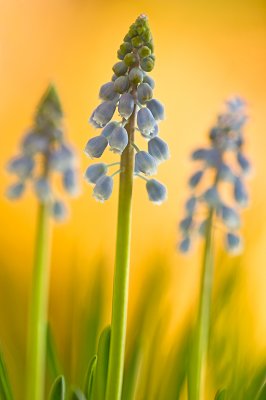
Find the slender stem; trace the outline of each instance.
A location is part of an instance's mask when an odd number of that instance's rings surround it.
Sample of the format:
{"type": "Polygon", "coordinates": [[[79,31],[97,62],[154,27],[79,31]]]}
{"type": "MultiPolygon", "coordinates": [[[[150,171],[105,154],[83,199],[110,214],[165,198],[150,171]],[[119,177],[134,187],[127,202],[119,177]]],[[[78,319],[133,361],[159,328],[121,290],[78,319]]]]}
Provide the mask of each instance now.
{"type": "Polygon", "coordinates": [[[113,163],[107,164],[107,167],[111,167],[116,165],[120,165],[120,162],[115,162],[113,163]]]}
{"type": "Polygon", "coordinates": [[[49,204],[43,203],[39,205],[37,232],[35,252],[35,259],[32,282],[32,296],[30,302],[30,313],[28,338],[27,393],[27,400],[42,400],[44,396],[45,366],[46,342],[47,316],[49,277],[50,251],[49,207],[49,204]]]}
{"type": "Polygon", "coordinates": [[[110,350],[109,359],[108,376],[106,394],[106,400],[120,400],[121,396],[123,375],[126,332],[128,294],[128,290],[131,228],[131,209],[134,165],[134,149],[131,144],[134,142],[134,131],[136,111],[136,105],[126,127],[129,140],[128,144],[121,157],[121,167],[119,191],[117,233],[116,256],[114,277],[112,313],[110,350]]]}
{"type": "Polygon", "coordinates": [[[198,314],[192,346],[192,356],[190,368],[190,381],[188,387],[189,400],[201,400],[205,399],[204,394],[204,386],[208,345],[210,321],[211,298],[213,282],[214,263],[213,262],[213,233],[212,231],[214,211],[212,207],[209,213],[207,227],[206,226],[205,244],[203,260],[203,264],[198,314]]]}

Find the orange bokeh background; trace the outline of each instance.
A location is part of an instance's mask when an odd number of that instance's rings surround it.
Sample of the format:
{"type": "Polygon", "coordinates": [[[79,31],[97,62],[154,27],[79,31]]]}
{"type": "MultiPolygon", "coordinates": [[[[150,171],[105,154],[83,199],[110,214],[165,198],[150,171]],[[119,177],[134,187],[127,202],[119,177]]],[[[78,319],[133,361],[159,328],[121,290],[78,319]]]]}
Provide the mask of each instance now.
{"type": "MultiPolygon", "coordinates": [[[[249,183],[252,200],[250,207],[244,214],[244,230],[246,238],[245,270],[249,299],[256,313],[255,337],[260,348],[265,347],[266,328],[265,297],[266,289],[265,255],[266,241],[266,194],[265,185],[266,167],[265,152],[266,146],[265,121],[266,99],[266,6],[264,1],[180,1],[137,0],[133,2],[97,0],[26,0],[0,0],[0,122],[1,130],[0,163],[1,176],[0,199],[1,225],[0,320],[1,324],[0,339],[7,350],[9,364],[16,369],[16,352],[23,352],[27,302],[31,274],[36,216],[36,201],[29,191],[22,201],[11,203],[4,198],[5,188],[13,179],[3,171],[7,160],[18,151],[18,141],[30,125],[34,109],[49,82],[53,81],[57,86],[65,114],[65,125],[68,137],[73,143],[81,159],[81,172],[91,163],[82,153],[87,140],[96,133],[86,121],[98,103],[98,92],[100,85],[108,81],[112,74],[111,67],[116,61],[116,52],[129,26],[141,12],[145,12],[149,17],[155,43],[156,67],[152,75],[156,81],[155,96],[164,103],[167,117],[161,125],[161,134],[171,147],[171,160],[160,167],[158,178],[168,186],[169,201],[159,208],[148,202],[143,181],[135,180],[133,216],[131,300],[133,302],[148,261],[160,254],[167,258],[172,277],[171,299],[179,302],[177,313],[184,313],[193,299],[199,271],[198,253],[188,258],[180,257],[175,250],[178,234],[176,228],[187,192],[186,180],[191,170],[188,157],[191,149],[205,142],[207,132],[228,95],[239,94],[248,100],[250,120],[246,132],[246,150],[254,165],[253,179],[249,183]]],[[[112,267],[114,255],[118,180],[112,198],[105,204],[96,203],[91,196],[92,189],[81,181],[82,196],[71,202],[71,219],[65,224],[55,226],[51,284],[51,316],[58,331],[63,333],[66,325],[70,291],[74,289],[76,305],[83,302],[93,275],[91,266],[99,255],[106,259],[109,269],[106,274],[107,290],[111,292],[112,267]]]]}

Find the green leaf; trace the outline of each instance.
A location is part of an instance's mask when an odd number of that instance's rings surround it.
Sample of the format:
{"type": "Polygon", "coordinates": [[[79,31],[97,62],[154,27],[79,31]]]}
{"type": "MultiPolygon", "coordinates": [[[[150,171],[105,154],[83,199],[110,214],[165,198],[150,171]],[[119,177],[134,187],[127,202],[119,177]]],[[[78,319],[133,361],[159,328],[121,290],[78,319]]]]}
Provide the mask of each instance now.
{"type": "Polygon", "coordinates": [[[86,400],[86,398],[80,389],[73,389],[70,397],[70,400],[86,400]]]}
{"type": "Polygon", "coordinates": [[[60,375],[55,380],[52,386],[49,397],[49,400],[65,400],[66,393],[65,382],[64,376],[60,375]]]}
{"type": "Polygon", "coordinates": [[[48,369],[50,373],[52,381],[53,381],[62,373],[56,351],[55,343],[51,328],[49,324],[48,323],[47,330],[47,359],[48,369]]]}
{"type": "Polygon", "coordinates": [[[124,376],[123,386],[122,393],[122,400],[134,400],[136,397],[137,384],[139,375],[141,356],[141,348],[139,344],[140,343],[136,343],[130,355],[130,357],[127,364],[126,369],[124,376]]]}
{"type": "Polygon", "coordinates": [[[215,399],[213,400],[225,400],[226,398],[226,390],[224,389],[219,389],[215,396],[215,399]]]}
{"type": "Polygon", "coordinates": [[[255,400],[265,400],[266,398],[266,381],[265,381],[262,386],[258,392],[255,400]]]}
{"type": "Polygon", "coordinates": [[[86,375],[85,379],[84,392],[87,398],[87,400],[91,400],[92,398],[93,387],[94,377],[96,367],[97,363],[97,355],[94,355],[90,361],[88,366],[86,375]]]}
{"type": "Polygon", "coordinates": [[[0,391],[1,399],[4,400],[12,400],[13,398],[8,376],[7,371],[3,357],[3,356],[0,352],[0,391]]]}
{"type": "Polygon", "coordinates": [[[109,355],[111,328],[110,326],[107,326],[102,332],[99,339],[97,354],[97,364],[94,377],[93,390],[93,398],[100,400],[105,400],[105,396],[107,381],[108,369],[109,355]]]}

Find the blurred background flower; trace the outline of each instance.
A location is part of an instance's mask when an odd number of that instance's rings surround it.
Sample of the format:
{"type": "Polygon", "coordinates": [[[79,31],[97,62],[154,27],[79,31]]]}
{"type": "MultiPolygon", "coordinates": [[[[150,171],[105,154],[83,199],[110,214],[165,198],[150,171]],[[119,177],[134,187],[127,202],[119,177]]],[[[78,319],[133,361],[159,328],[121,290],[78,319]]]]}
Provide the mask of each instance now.
{"type": "MultiPolygon", "coordinates": [[[[166,117],[163,127],[164,137],[171,150],[171,160],[160,165],[158,179],[168,186],[168,202],[158,209],[150,206],[146,198],[145,185],[136,185],[134,196],[134,214],[129,326],[132,326],[137,305],[141,302],[142,285],[151,269],[168,273],[164,281],[159,280],[163,294],[149,310],[150,321],[145,326],[157,327],[165,321],[166,339],[157,356],[158,366],[182,328],[193,305],[199,276],[197,259],[201,248],[188,260],[175,252],[177,221],[181,219],[187,192],[184,188],[191,167],[187,156],[206,134],[213,123],[221,103],[231,95],[238,94],[247,99],[250,118],[245,131],[247,152],[254,165],[254,176],[247,187],[252,196],[252,205],[243,213],[245,245],[243,256],[225,266],[225,255],[217,253],[222,266],[216,276],[216,286],[232,272],[238,287],[237,295],[232,295],[231,285],[222,287],[230,303],[230,309],[221,311],[222,306],[218,301],[214,310],[219,316],[213,326],[214,332],[224,332],[218,347],[222,355],[229,328],[228,320],[233,321],[231,325],[232,348],[236,339],[246,352],[233,358],[243,364],[247,353],[258,359],[266,352],[265,271],[266,212],[264,183],[266,174],[265,150],[266,142],[265,130],[266,84],[263,78],[266,65],[265,43],[266,25],[266,6],[262,0],[210,2],[206,0],[198,2],[190,0],[184,3],[137,0],[133,2],[78,0],[7,2],[2,0],[0,20],[1,51],[1,81],[0,117],[1,125],[0,168],[3,172],[24,128],[30,124],[34,107],[49,82],[54,81],[58,88],[66,116],[67,137],[81,152],[88,137],[94,135],[94,128],[87,123],[88,116],[97,102],[98,87],[109,78],[110,67],[116,60],[113,50],[121,44],[121,34],[141,12],[148,14],[155,44],[156,67],[151,74],[158,83],[155,96],[165,105],[166,117]],[[164,261],[163,271],[153,261],[159,254],[164,261]],[[246,326],[251,327],[248,336],[246,326]]],[[[103,283],[100,327],[110,320],[110,305],[114,253],[116,212],[116,192],[104,207],[90,197],[91,188],[84,183],[84,194],[73,203],[71,218],[64,227],[56,226],[52,265],[57,266],[52,273],[50,311],[50,318],[61,360],[74,382],[78,381],[79,369],[77,338],[80,338],[86,308],[96,301],[92,291],[95,276],[102,273],[103,283]]],[[[11,177],[2,172],[0,193],[1,226],[0,275],[0,343],[4,352],[18,400],[24,383],[22,372],[25,366],[26,316],[32,260],[32,250],[36,205],[32,194],[27,193],[19,204],[10,204],[3,195],[11,177]]],[[[216,383],[223,379],[227,365],[226,360],[220,367],[216,383]]],[[[82,156],[82,171],[88,166],[86,155],[82,156]]],[[[153,373],[152,381],[158,381],[159,369],[153,373]]],[[[111,153],[104,161],[111,162],[111,153]]]]}

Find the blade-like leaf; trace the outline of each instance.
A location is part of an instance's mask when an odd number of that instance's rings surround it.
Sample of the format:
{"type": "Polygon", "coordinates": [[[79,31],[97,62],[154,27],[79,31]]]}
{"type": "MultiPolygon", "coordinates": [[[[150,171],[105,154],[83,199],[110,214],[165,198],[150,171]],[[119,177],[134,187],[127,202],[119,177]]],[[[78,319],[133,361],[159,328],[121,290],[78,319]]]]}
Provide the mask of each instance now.
{"type": "Polygon", "coordinates": [[[265,400],[266,398],[266,381],[265,381],[262,386],[258,392],[257,397],[256,395],[256,400],[265,400]]]}
{"type": "Polygon", "coordinates": [[[226,390],[224,389],[219,389],[215,396],[215,399],[213,400],[225,400],[226,398],[226,390]]]}
{"type": "Polygon", "coordinates": [[[47,358],[48,370],[49,370],[52,381],[53,381],[62,373],[56,351],[55,343],[51,328],[49,324],[48,323],[47,330],[47,358]]]}
{"type": "Polygon", "coordinates": [[[73,389],[70,397],[70,400],[86,400],[86,398],[80,389],[73,389]]]}
{"type": "Polygon", "coordinates": [[[105,400],[105,396],[107,380],[108,369],[109,355],[110,341],[111,331],[111,327],[107,326],[102,332],[99,339],[97,354],[97,364],[94,377],[93,390],[93,398],[100,400],[105,400]]]}
{"type": "Polygon", "coordinates": [[[0,391],[1,399],[6,400],[12,400],[13,398],[8,376],[7,371],[3,357],[3,356],[0,352],[0,391]]]}
{"type": "Polygon", "coordinates": [[[134,400],[136,395],[137,385],[138,380],[139,376],[141,357],[141,349],[140,344],[136,343],[131,354],[130,353],[130,358],[126,367],[126,372],[125,370],[124,378],[122,394],[122,400],[134,400]]]}
{"type": "Polygon", "coordinates": [[[56,378],[52,386],[49,397],[49,400],[65,400],[66,393],[65,380],[63,376],[61,375],[56,378]]]}
{"type": "Polygon", "coordinates": [[[94,377],[96,367],[97,363],[97,355],[94,355],[90,361],[88,367],[85,379],[84,392],[87,398],[87,400],[91,400],[92,398],[93,387],[94,377]]]}

